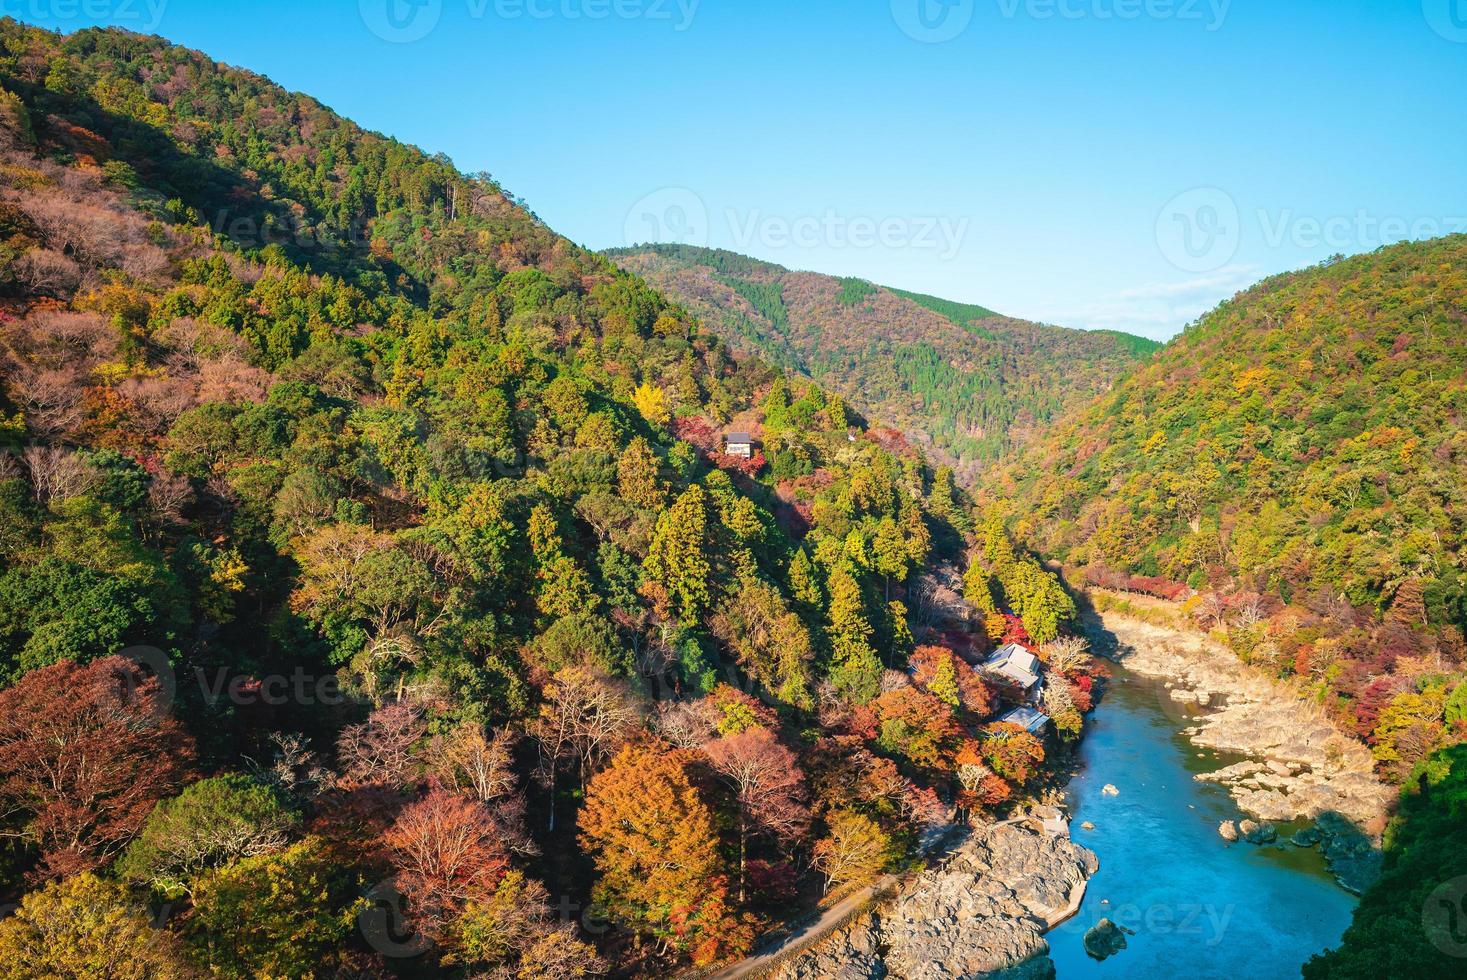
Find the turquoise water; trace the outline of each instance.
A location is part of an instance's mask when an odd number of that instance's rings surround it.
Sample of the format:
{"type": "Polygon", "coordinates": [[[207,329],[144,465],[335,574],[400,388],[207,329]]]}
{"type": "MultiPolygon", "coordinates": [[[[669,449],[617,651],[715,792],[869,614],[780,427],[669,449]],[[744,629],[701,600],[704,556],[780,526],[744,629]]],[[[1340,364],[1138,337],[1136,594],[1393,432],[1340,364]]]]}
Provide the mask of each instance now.
{"type": "Polygon", "coordinates": [[[1048,934],[1059,980],[1090,978],[1298,978],[1301,964],[1313,954],[1337,944],[1350,919],[1356,899],[1335,884],[1316,849],[1228,844],[1216,833],[1220,821],[1244,817],[1223,788],[1193,780],[1193,775],[1238,760],[1197,750],[1180,734],[1191,711],[1172,702],[1161,684],[1118,668],[1082,746],[1083,768],[1070,785],[1073,838],[1098,853],[1101,865],[1077,917],[1048,934]],[[1127,949],[1102,963],[1088,957],[1082,947],[1083,932],[1105,916],[1136,931],[1127,949]],[[1104,796],[1104,785],[1113,783],[1120,795],[1104,796]]]}

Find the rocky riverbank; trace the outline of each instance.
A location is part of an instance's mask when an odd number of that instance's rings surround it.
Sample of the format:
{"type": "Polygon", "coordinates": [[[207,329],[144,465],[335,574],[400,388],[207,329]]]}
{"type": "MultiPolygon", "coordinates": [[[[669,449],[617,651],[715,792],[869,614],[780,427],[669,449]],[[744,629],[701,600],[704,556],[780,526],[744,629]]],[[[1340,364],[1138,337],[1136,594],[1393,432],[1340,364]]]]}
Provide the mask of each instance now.
{"type": "Polygon", "coordinates": [[[859,915],[818,946],[795,957],[771,974],[779,980],[862,980],[889,977],[917,980],[958,977],[1042,980],[1055,976],[1044,933],[1078,909],[1088,879],[1099,868],[1096,855],[1062,835],[1047,833],[1035,823],[1010,823],[978,829],[939,866],[918,875],[895,899],[859,915]]]}
{"type": "MultiPolygon", "coordinates": [[[[1378,858],[1375,846],[1397,791],[1377,779],[1368,748],[1336,729],[1317,706],[1302,699],[1294,686],[1274,680],[1246,665],[1221,643],[1194,631],[1170,628],[1122,612],[1096,611],[1089,625],[1095,649],[1143,676],[1164,679],[1181,731],[1197,746],[1249,758],[1195,778],[1225,786],[1241,809],[1263,823],[1314,821],[1320,834],[1320,845],[1343,886],[1358,891],[1373,878],[1378,858]]],[[[1266,833],[1251,835],[1254,843],[1269,843],[1266,833]]],[[[1310,846],[1311,836],[1297,839],[1298,846],[1310,846]]]]}

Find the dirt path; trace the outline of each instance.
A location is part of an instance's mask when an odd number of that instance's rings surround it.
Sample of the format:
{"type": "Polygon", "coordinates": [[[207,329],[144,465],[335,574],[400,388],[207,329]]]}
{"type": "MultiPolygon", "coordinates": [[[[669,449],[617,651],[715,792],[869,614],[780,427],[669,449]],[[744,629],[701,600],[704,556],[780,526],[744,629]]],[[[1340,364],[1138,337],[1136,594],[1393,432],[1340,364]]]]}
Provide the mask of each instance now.
{"type": "Polygon", "coordinates": [[[783,959],[808,949],[839,928],[874,901],[895,893],[906,880],[906,876],[888,875],[874,883],[853,893],[823,912],[817,919],[799,924],[789,933],[762,951],[711,976],[707,980],[739,980],[746,977],[756,977],[772,969],[783,959]]]}
{"type": "MultiPolygon", "coordinates": [[[[898,893],[903,887],[926,871],[941,869],[971,836],[972,828],[954,825],[931,846],[928,867],[900,875],[888,875],[842,899],[813,919],[802,920],[787,927],[786,933],[749,957],[700,980],[735,980],[762,976],[786,960],[813,947],[852,920],[862,911],[874,903],[898,893]]],[[[983,827],[987,834],[1010,825],[1035,822],[1033,817],[1017,817],[983,827]]],[[[1072,910],[1051,924],[1051,928],[1072,915],[1084,894],[1081,888],[1079,897],[1071,896],[1072,910]]]]}

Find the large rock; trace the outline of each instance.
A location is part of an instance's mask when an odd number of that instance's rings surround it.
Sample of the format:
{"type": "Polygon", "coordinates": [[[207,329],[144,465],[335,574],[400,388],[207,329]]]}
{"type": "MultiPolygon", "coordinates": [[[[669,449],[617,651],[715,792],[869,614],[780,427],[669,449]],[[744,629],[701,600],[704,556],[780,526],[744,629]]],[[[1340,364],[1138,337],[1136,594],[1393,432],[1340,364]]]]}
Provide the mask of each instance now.
{"type": "Polygon", "coordinates": [[[918,876],[896,899],[879,912],[866,913],[816,947],[782,966],[774,975],[781,980],[813,980],[826,977],[854,980],[891,976],[909,980],[950,980],[954,978],[1001,978],[1005,980],[1051,980],[1055,972],[1043,934],[1078,907],[1087,879],[1099,869],[1095,854],[1062,836],[1051,836],[1025,823],[978,830],[941,865],[918,876]]]}
{"type": "Polygon", "coordinates": [[[1087,954],[1093,958],[1102,961],[1128,947],[1126,934],[1134,935],[1134,931],[1118,925],[1107,918],[1102,918],[1097,924],[1086,932],[1083,938],[1083,945],[1087,954]]]}

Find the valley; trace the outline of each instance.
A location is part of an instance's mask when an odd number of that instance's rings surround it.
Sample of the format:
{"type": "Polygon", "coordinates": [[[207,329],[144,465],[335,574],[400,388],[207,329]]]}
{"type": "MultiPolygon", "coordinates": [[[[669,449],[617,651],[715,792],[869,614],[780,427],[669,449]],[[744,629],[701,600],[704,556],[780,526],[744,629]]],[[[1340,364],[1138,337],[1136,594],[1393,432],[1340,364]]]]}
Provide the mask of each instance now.
{"type": "Polygon", "coordinates": [[[965,977],[1447,977],[1461,971],[1458,914],[1467,874],[1467,235],[1404,242],[1263,278],[1160,344],[1125,332],[1049,326],[948,299],[681,244],[586,248],[552,228],[497,179],[351,121],[319,100],[171,41],[110,27],[57,32],[0,19],[0,900],[0,977],[320,978],[965,977]]]}

